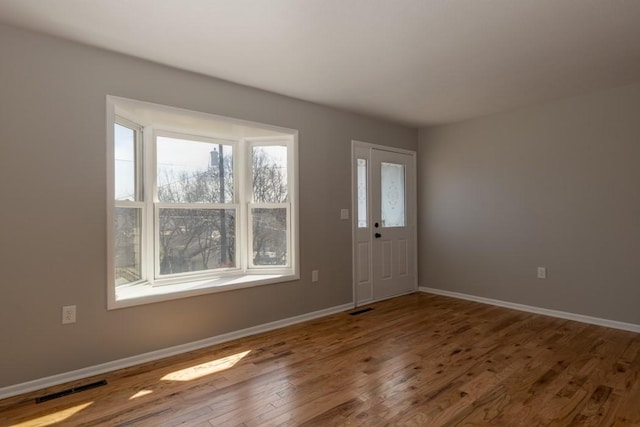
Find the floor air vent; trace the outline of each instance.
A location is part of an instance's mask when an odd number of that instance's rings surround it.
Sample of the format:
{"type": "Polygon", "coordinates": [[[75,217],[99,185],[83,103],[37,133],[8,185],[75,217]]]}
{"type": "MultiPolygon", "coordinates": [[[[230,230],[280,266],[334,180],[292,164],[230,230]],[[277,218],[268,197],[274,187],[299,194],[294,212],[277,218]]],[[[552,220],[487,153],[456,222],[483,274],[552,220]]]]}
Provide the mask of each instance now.
{"type": "Polygon", "coordinates": [[[102,386],[107,385],[107,380],[103,380],[68,389],[36,398],[35,403],[41,403],[62,397],[95,388],[102,386]]]}
{"type": "Polygon", "coordinates": [[[357,315],[373,310],[373,308],[369,307],[370,308],[366,308],[351,312],[350,315],[357,315]]]}

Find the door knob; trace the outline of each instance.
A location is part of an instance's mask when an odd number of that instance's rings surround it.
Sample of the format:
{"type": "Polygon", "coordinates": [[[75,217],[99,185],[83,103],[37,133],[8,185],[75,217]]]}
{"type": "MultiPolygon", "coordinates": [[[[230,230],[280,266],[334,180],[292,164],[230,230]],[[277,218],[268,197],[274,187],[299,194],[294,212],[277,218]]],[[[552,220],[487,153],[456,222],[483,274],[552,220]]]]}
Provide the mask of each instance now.
{"type": "Polygon", "coordinates": [[[381,236],[381,234],[379,233],[375,233],[374,236],[376,238],[380,238],[381,236]]]}

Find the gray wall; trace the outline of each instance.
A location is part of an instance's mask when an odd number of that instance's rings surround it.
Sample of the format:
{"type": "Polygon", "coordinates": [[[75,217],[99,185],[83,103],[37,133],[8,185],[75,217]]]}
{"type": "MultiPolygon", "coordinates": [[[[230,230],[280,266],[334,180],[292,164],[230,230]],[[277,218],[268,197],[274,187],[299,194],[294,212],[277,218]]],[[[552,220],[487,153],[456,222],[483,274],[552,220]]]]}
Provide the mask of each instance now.
{"type": "Polygon", "coordinates": [[[434,288],[631,323],[640,324],[640,84],[637,84],[456,124],[421,130],[419,148],[419,266],[420,285],[434,288]],[[537,266],[547,267],[547,280],[536,279],[537,266]]]}
{"type": "Polygon", "coordinates": [[[351,222],[339,220],[339,208],[350,207],[350,141],[354,139],[416,150],[418,131],[127,57],[0,25],[0,281],[0,387],[110,361],[351,302],[351,222]],[[297,281],[207,295],[110,311],[106,311],[106,185],[105,96],[109,94],[291,128],[299,129],[301,280],[297,281]],[[78,305],[78,323],[61,326],[61,306],[78,305]],[[320,283],[310,283],[311,269],[320,269],[320,283]]]}

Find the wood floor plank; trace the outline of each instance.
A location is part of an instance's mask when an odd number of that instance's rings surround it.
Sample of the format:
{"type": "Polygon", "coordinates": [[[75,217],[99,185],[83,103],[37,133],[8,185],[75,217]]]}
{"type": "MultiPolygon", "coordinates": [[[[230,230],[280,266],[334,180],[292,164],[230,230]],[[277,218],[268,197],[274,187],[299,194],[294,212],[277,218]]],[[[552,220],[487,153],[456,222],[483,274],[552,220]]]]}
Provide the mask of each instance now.
{"type": "Polygon", "coordinates": [[[341,313],[184,354],[0,401],[0,426],[68,425],[73,426],[253,426],[272,425],[291,426],[474,425],[627,426],[640,425],[640,334],[601,327],[440,296],[418,293],[372,304],[373,310],[354,316],[341,313]],[[35,397],[102,379],[107,379],[108,385],[37,404],[35,397]]]}

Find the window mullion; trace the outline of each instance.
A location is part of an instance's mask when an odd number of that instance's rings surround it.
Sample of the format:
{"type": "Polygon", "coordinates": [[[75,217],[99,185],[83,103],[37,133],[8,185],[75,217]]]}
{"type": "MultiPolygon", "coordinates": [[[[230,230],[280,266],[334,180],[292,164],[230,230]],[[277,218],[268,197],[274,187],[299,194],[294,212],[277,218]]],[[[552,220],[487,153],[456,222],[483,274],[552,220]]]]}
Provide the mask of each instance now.
{"type": "Polygon", "coordinates": [[[155,202],[155,207],[159,209],[163,208],[178,209],[238,209],[239,205],[235,203],[183,203],[161,202],[155,202]]]}
{"type": "Polygon", "coordinates": [[[250,199],[250,194],[248,189],[250,188],[249,182],[250,182],[248,174],[250,169],[247,155],[248,151],[246,141],[243,137],[239,142],[239,146],[237,150],[238,154],[238,161],[234,164],[236,175],[238,179],[236,191],[237,202],[239,205],[239,211],[237,235],[238,242],[240,242],[240,250],[236,251],[239,257],[239,266],[242,271],[246,273],[248,266],[248,247],[249,237],[247,232],[248,220],[247,204],[250,199]]]}
{"type": "Polygon", "coordinates": [[[145,276],[148,282],[152,283],[155,278],[155,245],[156,213],[154,207],[154,202],[156,198],[155,167],[155,151],[153,141],[154,136],[152,128],[148,127],[143,129],[142,136],[142,145],[143,171],[142,169],[143,182],[144,212],[143,210],[144,220],[143,227],[144,233],[143,238],[144,246],[143,256],[145,272],[145,276]]]}
{"type": "Polygon", "coordinates": [[[116,202],[115,200],[115,207],[118,208],[144,208],[144,202],[126,201],[117,200],[116,202]]]}

